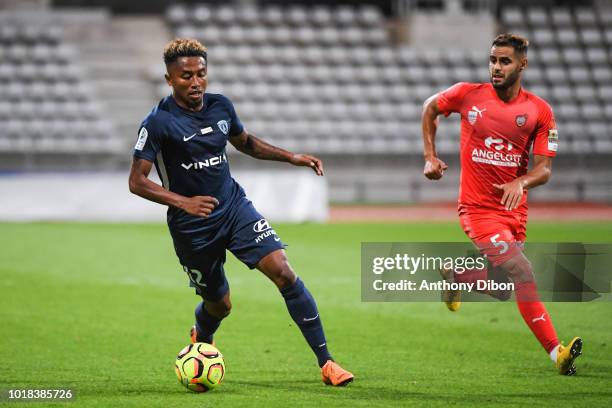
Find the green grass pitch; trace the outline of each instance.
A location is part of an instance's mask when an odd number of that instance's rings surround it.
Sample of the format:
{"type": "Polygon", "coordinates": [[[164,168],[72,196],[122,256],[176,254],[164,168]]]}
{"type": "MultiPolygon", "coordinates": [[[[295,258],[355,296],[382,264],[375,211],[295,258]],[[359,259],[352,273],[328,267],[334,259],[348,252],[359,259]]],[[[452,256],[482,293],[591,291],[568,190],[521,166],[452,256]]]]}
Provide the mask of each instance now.
{"type": "MultiPolygon", "coordinates": [[[[229,254],[227,267],[234,307],[215,338],[226,359],[228,373],[221,388],[205,394],[191,394],[178,383],[172,367],[177,352],[188,343],[188,332],[193,320],[193,309],[198,301],[175,257],[165,225],[77,224],[66,223],[0,224],[0,389],[72,387],[76,392],[76,401],[64,404],[14,403],[7,406],[130,407],[244,407],[343,406],[349,407],[544,406],[612,406],[612,303],[561,303],[547,304],[561,340],[580,334],[585,342],[576,377],[561,377],[521,319],[514,303],[469,303],[453,315],[440,303],[361,303],[360,298],[360,241],[466,241],[458,222],[417,224],[278,225],[276,229],[287,244],[290,262],[317,299],[331,350],[337,360],[357,375],[354,383],[345,388],[324,387],[314,358],[288,314],[276,288],[259,272],[246,269],[229,254]]],[[[565,241],[612,242],[612,223],[530,223],[529,241],[565,241]]]]}

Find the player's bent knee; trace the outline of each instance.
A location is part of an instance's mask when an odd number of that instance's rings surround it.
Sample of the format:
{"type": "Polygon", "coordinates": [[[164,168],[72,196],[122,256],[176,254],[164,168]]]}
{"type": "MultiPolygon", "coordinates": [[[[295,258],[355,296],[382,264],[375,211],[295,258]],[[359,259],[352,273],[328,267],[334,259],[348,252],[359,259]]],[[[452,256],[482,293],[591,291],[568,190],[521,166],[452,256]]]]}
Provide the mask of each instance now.
{"type": "Polygon", "coordinates": [[[220,319],[224,319],[230,314],[232,306],[231,302],[222,300],[218,302],[207,302],[205,307],[208,312],[212,315],[220,319]]]}
{"type": "Polygon", "coordinates": [[[288,264],[288,263],[284,262],[283,264],[279,265],[277,271],[276,269],[274,273],[272,279],[275,284],[278,288],[283,288],[291,286],[296,281],[297,277],[294,272],[288,264]]]}
{"type": "Polygon", "coordinates": [[[507,261],[500,266],[507,271],[511,279],[515,282],[527,282],[534,281],[533,269],[531,264],[525,256],[521,254],[521,255],[513,258],[507,261]]]}
{"type": "Polygon", "coordinates": [[[264,273],[279,289],[293,285],[297,278],[295,273],[289,264],[284,251],[280,250],[274,252],[263,258],[261,262],[258,265],[258,269],[264,273]]]}

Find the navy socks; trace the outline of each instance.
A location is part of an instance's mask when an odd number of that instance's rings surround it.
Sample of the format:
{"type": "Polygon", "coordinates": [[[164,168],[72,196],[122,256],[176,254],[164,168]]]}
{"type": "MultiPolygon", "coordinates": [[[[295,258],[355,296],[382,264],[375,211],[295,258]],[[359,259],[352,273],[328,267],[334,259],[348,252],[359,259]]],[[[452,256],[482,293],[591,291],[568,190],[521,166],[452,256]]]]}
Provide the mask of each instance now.
{"type": "Polygon", "coordinates": [[[216,331],[221,323],[221,319],[213,316],[207,312],[202,302],[200,302],[196,308],[195,312],[197,335],[197,341],[211,344],[213,340],[213,335],[216,331]]]}
{"type": "Polygon", "coordinates": [[[331,360],[332,358],[327,348],[326,341],[315,300],[299,278],[297,278],[294,284],[288,287],[280,289],[281,294],[285,300],[289,313],[300,329],[307,342],[317,357],[320,368],[324,365],[327,360],[331,360]]]}

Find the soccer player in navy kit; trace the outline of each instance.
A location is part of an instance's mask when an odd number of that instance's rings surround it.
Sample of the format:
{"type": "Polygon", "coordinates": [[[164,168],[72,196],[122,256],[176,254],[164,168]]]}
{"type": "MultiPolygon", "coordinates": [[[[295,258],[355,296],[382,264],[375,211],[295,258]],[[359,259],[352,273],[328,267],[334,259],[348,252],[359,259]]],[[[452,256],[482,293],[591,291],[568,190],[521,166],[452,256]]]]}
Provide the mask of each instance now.
{"type": "Polygon", "coordinates": [[[311,167],[318,176],[324,175],[322,161],[310,155],[292,153],[270,145],[246,131],[239,119],[230,100],[223,95],[205,93],[207,85],[207,49],[197,40],[178,39],[169,43],[164,50],[164,59],[167,71],[165,77],[173,95],[163,98],[142,123],[135,146],[129,180],[130,191],[144,198],[168,206],[167,220],[177,256],[197,293],[204,300],[196,307],[195,316],[196,323],[191,332],[192,342],[213,343],[213,336],[223,318],[227,317],[231,308],[229,287],[223,267],[227,249],[251,269],[256,268],[265,274],[278,287],[290,314],[318,359],[323,382],[335,386],[345,385],[353,380],[353,375],[335,363],[327,349],[326,340],[316,304],[311,294],[288,264],[283,244],[263,216],[258,213],[238,183],[231,177],[225,149],[228,140],[240,151],[258,159],[288,162],[294,165],[311,167]],[[154,163],[162,181],[163,187],[147,178],[154,163]]]}

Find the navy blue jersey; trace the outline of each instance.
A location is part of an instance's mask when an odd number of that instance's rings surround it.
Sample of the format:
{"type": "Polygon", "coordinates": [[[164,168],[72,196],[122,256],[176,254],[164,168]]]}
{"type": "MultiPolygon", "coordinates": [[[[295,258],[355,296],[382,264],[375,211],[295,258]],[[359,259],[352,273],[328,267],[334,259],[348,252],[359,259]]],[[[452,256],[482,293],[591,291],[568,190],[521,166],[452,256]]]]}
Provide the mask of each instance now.
{"type": "Polygon", "coordinates": [[[221,222],[224,215],[235,200],[244,195],[243,190],[231,176],[226,151],[226,145],[229,138],[241,134],[243,127],[230,100],[223,95],[205,93],[204,98],[204,106],[200,112],[189,111],[178,106],[172,96],[164,97],[142,122],[134,150],[134,157],[154,162],[164,188],[181,195],[189,197],[200,195],[205,195],[217,198],[219,204],[207,218],[196,217],[174,207],[168,208],[168,224],[174,239],[187,240],[196,243],[189,236],[202,230],[213,228],[221,222]]]}

